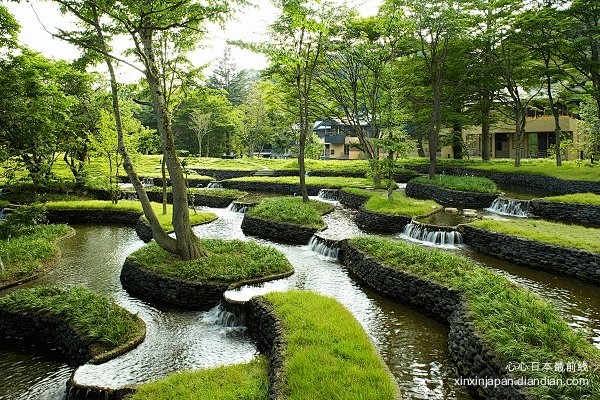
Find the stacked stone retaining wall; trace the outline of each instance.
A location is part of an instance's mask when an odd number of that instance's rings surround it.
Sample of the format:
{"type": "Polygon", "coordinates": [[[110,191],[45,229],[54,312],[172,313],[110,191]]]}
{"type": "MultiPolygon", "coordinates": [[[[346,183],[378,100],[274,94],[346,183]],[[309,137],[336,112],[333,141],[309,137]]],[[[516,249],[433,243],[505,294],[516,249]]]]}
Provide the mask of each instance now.
{"type": "Polygon", "coordinates": [[[342,189],[339,194],[339,199],[340,203],[344,205],[355,209],[359,209],[369,200],[369,196],[360,194],[351,193],[342,189]]]}
{"type": "Polygon", "coordinates": [[[498,194],[494,194],[471,192],[452,190],[433,185],[414,182],[413,180],[407,183],[406,192],[406,196],[421,199],[431,199],[442,205],[451,207],[464,208],[481,209],[490,207],[493,202],[498,196],[498,194]]]}
{"type": "Polygon", "coordinates": [[[77,209],[75,210],[47,209],[46,216],[50,223],[66,223],[70,224],[85,223],[115,223],[124,224],[134,227],[142,214],[143,213],[134,211],[108,210],[95,210],[77,209]]]}
{"type": "Polygon", "coordinates": [[[533,240],[491,231],[467,225],[460,225],[459,229],[463,237],[464,242],[478,252],[514,263],[549,272],[573,277],[598,284],[600,280],[600,254],[578,249],[544,243],[533,240]]]}
{"type": "Polygon", "coordinates": [[[355,218],[355,222],[360,229],[373,232],[392,233],[401,232],[407,224],[408,224],[412,221],[412,217],[400,215],[390,215],[366,210],[363,205],[359,210],[355,218]]]}
{"type": "Polygon", "coordinates": [[[261,218],[252,217],[245,213],[241,226],[242,230],[245,234],[260,237],[282,243],[305,245],[309,242],[312,236],[322,229],[310,228],[288,223],[278,222],[270,220],[265,220],[261,218]]]}
{"type": "MultiPolygon", "coordinates": [[[[361,280],[375,290],[394,300],[410,304],[420,311],[441,319],[450,325],[448,340],[449,351],[463,378],[496,378],[501,379],[510,377],[505,366],[498,359],[488,345],[478,333],[470,318],[465,298],[461,293],[425,279],[385,265],[345,242],[341,242],[340,261],[361,280]]],[[[470,388],[477,396],[492,400],[521,399],[532,400],[521,387],[513,386],[476,386],[470,388]]]]}
{"type": "Polygon", "coordinates": [[[600,206],[582,204],[548,201],[541,199],[535,199],[531,201],[531,207],[530,211],[536,216],[540,217],[547,220],[561,221],[571,223],[575,223],[592,226],[600,226],[600,206]]]}
{"type": "MultiPolygon", "coordinates": [[[[265,192],[280,193],[286,195],[297,195],[301,193],[299,184],[294,184],[262,181],[258,182],[254,181],[226,181],[221,182],[225,188],[231,189],[235,189],[248,192],[256,191],[261,192],[265,192]]],[[[319,190],[323,188],[319,186],[307,185],[307,191],[310,196],[318,196],[319,190]]]]}

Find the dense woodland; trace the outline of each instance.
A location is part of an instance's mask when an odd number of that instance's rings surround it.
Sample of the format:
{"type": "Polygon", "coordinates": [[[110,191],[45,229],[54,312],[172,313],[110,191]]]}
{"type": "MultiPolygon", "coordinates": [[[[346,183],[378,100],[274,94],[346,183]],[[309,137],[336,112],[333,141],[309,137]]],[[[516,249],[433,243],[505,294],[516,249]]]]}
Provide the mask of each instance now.
{"type": "MultiPolygon", "coordinates": [[[[85,185],[87,161],[93,156],[105,158],[114,174],[121,168],[128,174],[145,203],[130,154],[163,154],[165,167],[171,179],[175,198],[183,203],[174,213],[174,220],[187,220],[186,192],[180,156],[190,154],[204,156],[241,155],[251,156],[268,146],[274,152],[298,157],[301,187],[304,179],[304,159],[317,156],[322,152],[312,131],[314,120],[334,117],[349,123],[370,163],[375,180],[392,170],[396,159],[416,146],[421,156],[429,156],[431,177],[435,171],[437,148],[451,144],[456,158],[463,157],[462,126],[482,126],[483,160],[490,159],[489,130],[498,121],[512,122],[518,151],[522,145],[526,115],[533,110],[555,116],[557,146],[561,146],[558,116],[566,107],[581,118],[589,155],[598,152],[600,141],[600,3],[594,0],[496,1],[447,1],[385,0],[376,16],[366,18],[334,1],[272,0],[281,12],[270,28],[270,41],[263,43],[231,43],[267,55],[271,65],[263,71],[238,70],[228,49],[208,76],[187,55],[205,40],[207,23],[230,20],[246,1],[174,1],[54,0],[61,10],[78,21],[77,27],[60,30],[54,34],[81,49],[81,57],[72,62],[49,59],[18,42],[19,25],[5,6],[0,5],[0,154],[5,178],[9,179],[24,170],[37,186],[51,179],[53,163],[67,163],[76,181],[85,185]],[[144,77],[137,83],[118,82],[115,68],[128,68],[144,77]],[[114,38],[127,38],[130,48],[123,52],[112,48],[114,38]],[[92,73],[100,65],[107,74],[92,73]],[[369,138],[365,134],[364,123],[368,125],[369,138]]],[[[199,256],[199,249],[184,249],[164,234],[160,246],[189,258],[199,256]]],[[[192,233],[185,225],[174,224],[178,238],[192,233]]]]}

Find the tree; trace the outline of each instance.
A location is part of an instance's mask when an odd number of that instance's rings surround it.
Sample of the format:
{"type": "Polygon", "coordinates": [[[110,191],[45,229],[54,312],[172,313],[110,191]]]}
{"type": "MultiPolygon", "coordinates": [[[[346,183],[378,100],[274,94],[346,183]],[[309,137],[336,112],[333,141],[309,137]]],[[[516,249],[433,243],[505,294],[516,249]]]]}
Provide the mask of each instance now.
{"type": "Polygon", "coordinates": [[[8,10],[4,5],[0,5],[0,50],[15,48],[18,42],[18,33],[20,30],[20,26],[12,14],[8,10]]]}
{"type": "Polygon", "coordinates": [[[197,109],[192,111],[190,115],[190,127],[196,134],[198,142],[198,154],[201,158],[202,154],[202,140],[207,134],[209,130],[212,113],[203,113],[201,109],[197,109]]]}

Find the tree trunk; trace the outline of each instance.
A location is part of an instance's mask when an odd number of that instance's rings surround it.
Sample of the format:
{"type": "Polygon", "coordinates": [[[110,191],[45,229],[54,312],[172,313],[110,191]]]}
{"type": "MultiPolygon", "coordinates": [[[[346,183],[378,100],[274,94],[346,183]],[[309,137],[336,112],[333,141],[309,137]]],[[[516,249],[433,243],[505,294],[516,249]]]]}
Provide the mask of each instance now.
{"type": "Polygon", "coordinates": [[[489,161],[491,157],[490,140],[491,136],[490,131],[491,122],[490,124],[491,100],[491,95],[489,91],[485,91],[482,101],[481,120],[482,133],[481,136],[481,143],[482,161],[489,161]]]}
{"type": "Polygon", "coordinates": [[[166,168],[164,155],[161,159],[161,165],[162,187],[162,209],[163,215],[167,215],[167,189],[166,168]]]}
{"type": "MultiPolygon", "coordinates": [[[[562,166],[561,143],[561,135],[562,131],[560,125],[560,115],[559,111],[558,106],[554,101],[551,88],[551,75],[548,73],[546,76],[546,81],[548,98],[550,107],[553,115],[555,128],[554,130],[555,134],[555,148],[556,166],[562,166]]],[[[546,69],[549,69],[550,60],[549,56],[545,59],[546,69]]]]}
{"type": "Polygon", "coordinates": [[[516,115],[516,126],[515,139],[516,141],[515,167],[521,167],[521,155],[523,134],[525,130],[526,120],[526,111],[521,106],[517,106],[516,115]]]}
{"type": "Polygon", "coordinates": [[[186,184],[182,167],[177,155],[168,111],[164,96],[161,89],[160,79],[156,61],[152,35],[153,31],[148,29],[140,32],[141,39],[146,63],[146,78],[148,82],[157,119],[157,127],[161,140],[163,153],[170,179],[173,199],[172,212],[172,222],[176,238],[176,253],[184,260],[191,260],[209,255],[202,246],[192,230],[189,217],[188,197],[186,184]]]}

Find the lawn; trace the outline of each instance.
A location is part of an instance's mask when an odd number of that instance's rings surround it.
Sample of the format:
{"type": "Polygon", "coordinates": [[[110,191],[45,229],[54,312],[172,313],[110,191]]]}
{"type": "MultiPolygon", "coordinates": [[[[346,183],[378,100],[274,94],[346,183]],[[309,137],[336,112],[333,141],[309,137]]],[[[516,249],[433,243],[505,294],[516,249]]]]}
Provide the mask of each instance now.
{"type": "Polygon", "coordinates": [[[256,206],[251,208],[248,213],[249,216],[267,220],[288,223],[316,229],[324,229],[326,225],[321,216],[333,210],[334,206],[328,203],[314,200],[310,200],[308,203],[304,203],[300,197],[276,197],[274,198],[266,198],[256,206]]]}

